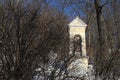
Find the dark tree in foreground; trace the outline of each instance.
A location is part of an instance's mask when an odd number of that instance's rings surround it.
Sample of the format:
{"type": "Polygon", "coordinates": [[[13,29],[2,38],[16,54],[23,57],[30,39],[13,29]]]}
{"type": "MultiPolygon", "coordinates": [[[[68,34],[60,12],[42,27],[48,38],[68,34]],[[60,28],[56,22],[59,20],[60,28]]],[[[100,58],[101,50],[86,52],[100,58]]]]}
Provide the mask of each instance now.
{"type": "Polygon", "coordinates": [[[16,1],[18,0],[2,0],[0,4],[0,76],[2,80],[32,80],[32,76],[35,69],[39,67],[39,65],[44,64],[46,64],[49,60],[48,56],[52,50],[54,54],[55,53],[57,53],[61,58],[61,55],[65,55],[67,53],[68,41],[68,36],[67,27],[65,27],[67,23],[67,21],[66,17],[60,14],[54,9],[52,8],[43,1],[41,0],[36,1],[32,0],[29,2],[22,0],[16,1]]]}

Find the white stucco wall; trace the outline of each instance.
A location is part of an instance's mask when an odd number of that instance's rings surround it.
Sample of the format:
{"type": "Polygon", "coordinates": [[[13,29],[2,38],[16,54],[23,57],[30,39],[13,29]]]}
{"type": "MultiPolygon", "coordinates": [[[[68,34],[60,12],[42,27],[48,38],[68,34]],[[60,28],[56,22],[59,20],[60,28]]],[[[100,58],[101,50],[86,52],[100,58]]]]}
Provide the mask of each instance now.
{"type": "Polygon", "coordinates": [[[78,34],[81,36],[82,40],[82,55],[85,56],[86,56],[86,37],[85,33],[87,25],[78,17],[76,17],[71,23],[70,21],[69,28],[70,39],[74,38],[75,35],[78,34]]]}

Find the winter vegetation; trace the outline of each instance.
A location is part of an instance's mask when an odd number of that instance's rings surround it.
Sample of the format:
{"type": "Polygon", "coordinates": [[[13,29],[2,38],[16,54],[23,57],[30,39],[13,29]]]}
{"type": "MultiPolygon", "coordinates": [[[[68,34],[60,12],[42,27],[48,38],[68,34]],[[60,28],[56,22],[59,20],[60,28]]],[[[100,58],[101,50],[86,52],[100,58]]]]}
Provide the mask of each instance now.
{"type": "Polygon", "coordinates": [[[120,80],[120,17],[120,0],[0,0],[0,80],[120,80]]]}

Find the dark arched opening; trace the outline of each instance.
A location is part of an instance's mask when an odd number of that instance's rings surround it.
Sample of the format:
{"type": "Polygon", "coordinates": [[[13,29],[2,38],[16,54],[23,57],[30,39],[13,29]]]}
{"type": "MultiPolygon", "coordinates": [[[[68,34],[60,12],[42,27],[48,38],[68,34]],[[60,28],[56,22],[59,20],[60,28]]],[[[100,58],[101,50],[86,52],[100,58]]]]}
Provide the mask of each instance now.
{"type": "Polygon", "coordinates": [[[74,45],[74,52],[80,52],[81,56],[82,54],[82,39],[80,35],[78,34],[77,33],[74,37],[74,41],[73,39],[74,45]]]}

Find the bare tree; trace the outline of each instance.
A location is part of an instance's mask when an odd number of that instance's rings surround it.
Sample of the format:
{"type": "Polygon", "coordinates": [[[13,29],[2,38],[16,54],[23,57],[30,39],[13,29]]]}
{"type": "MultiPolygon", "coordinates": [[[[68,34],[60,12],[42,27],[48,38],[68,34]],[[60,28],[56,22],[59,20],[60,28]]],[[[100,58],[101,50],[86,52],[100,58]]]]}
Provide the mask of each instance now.
{"type": "MultiPolygon", "coordinates": [[[[95,4],[96,13],[97,19],[98,33],[98,46],[99,44],[98,48],[98,52],[96,54],[96,76],[98,75],[104,77],[101,79],[108,79],[106,78],[110,75],[109,73],[110,71],[113,67],[114,66],[118,65],[116,64],[113,65],[112,62],[114,62],[115,58],[115,56],[118,56],[119,58],[119,47],[115,48],[112,46],[113,45],[115,44],[113,42],[111,46],[111,49],[109,46],[106,50],[105,45],[106,47],[106,43],[110,42],[110,45],[111,43],[111,41],[109,40],[106,41],[106,37],[105,32],[108,34],[109,34],[107,31],[106,32],[104,27],[106,27],[104,23],[103,16],[104,12],[103,14],[103,10],[102,12],[104,6],[110,3],[116,2],[114,1],[110,1],[106,0],[103,4],[101,0],[94,0],[95,4]],[[113,47],[115,51],[109,51],[111,50],[113,49],[113,47]],[[104,64],[105,66],[102,65],[104,64]],[[106,51],[107,50],[107,53],[106,51]],[[111,57],[108,57],[109,56],[111,57]]],[[[112,38],[112,35],[108,35],[106,35],[110,37],[111,36],[112,38]]],[[[112,31],[111,29],[110,33],[112,31]]],[[[108,23],[109,25],[109,22],[108,23]]],[[[117,59],[118,61],[118,58],[117,59]]]]}
{"type": "Polygon", "coordinates": [[[4,80],[32,80],[33,73],[35,69],[39,67],[39,65],[44,64],[45,64],[48,62],[49,58],[48,54],[50,54],[50,51],[54,51],[54,54],[56,51],[59,56],[57,57],[59,57],[66,54],[68,50],[67,51],[68,44],[67,46],[68,40],[68,34],[66,25],[67,21],[66,17],[62,15],[59,15],[59,12],[58,12],[54,9],[47,6],[46,8],[46,4],[44,2],[44,1],[39,0],[36,2],[37,1],[30,1],[30,3],[22,0],[17,1],[17,0],[12,1],[6,0],[5,0],[1,2],[0,9],[1,13],[0,14],[0,28],[1,32],[0,43],[0,55],[1,69],[0,67],[1,79],[4,80]]]}

